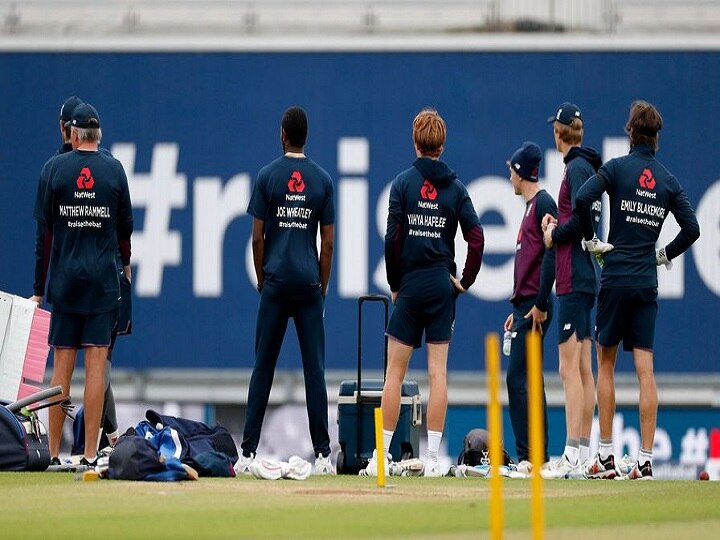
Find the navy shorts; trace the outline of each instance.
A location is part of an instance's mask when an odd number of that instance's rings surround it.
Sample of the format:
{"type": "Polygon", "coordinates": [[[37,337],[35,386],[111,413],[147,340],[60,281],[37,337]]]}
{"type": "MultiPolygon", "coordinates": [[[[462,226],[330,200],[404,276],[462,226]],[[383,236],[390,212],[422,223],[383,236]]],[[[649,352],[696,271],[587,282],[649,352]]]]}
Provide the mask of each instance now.
{"type": "Polygon", "coordinates": [[[596,329],[596,337],[598,344],[604,347],[615,347],[622,339],[624,350],[631,351],[635,348],[653,351],[655,324],[658,309],[656,288],[629,289],[601,289],[598,298],[598,303],[596,329]]]}
{"type": "Polygon", "coordinates": [[[560,344],[564,343],[573,335],[577,336],[578,341],[582,341],[586,339],[592,339],[592,312],[595,302],[595,296],[588,293],[576,292],[558,296],[558,341],[560,344]]]}
{"type": "Polygon", "coordinates": [[[423,332],[427,343],[449,343],[454,330],[455,304],[458,292],[450,280],[450,273],[443,269],[432,268],[414,271],[404,276],[398,294],[386,332],[388,336],[415,348],[421,348],[423,332]]]}
{"type": "Polygon", "coordinates": [[[117,323],[118,315],[117,311],[89,315],[83,314],[65,313],[54,311],[51,318],[49,337],[49,344],[55,347],[62,348],[108,347],[111,342],[113,331],[117,323]]]}

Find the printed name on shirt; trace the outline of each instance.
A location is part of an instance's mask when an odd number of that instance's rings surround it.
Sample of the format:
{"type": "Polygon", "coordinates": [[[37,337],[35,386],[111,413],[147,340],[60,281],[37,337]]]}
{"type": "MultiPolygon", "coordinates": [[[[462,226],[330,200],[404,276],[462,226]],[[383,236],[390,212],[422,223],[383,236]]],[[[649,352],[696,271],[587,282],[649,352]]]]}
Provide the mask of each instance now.
{"type": "MultiPolygon", "coordinates": [[[[61,217],[76,218],[91,218],[110,219],[110,208],[107,206],[85,205],[59,205],[58,212],[61,217]]],[[[91,221],[87,220],[77,221],[67,220],[67,228],[84,228],[88,227],[95,228],[102,228],[102,223],[98,221],[91,221]]]]}
{"type": "Polygon", "coordinates": [[[420,226],[440,228],[444,228],[446,223],[446,217],[433,215],[413,214],[407,214],[408,222],[409,226],[420,226]]]}
{"type": "Polygon", "coordinates": [[[283,218],[293,218],[309,220],[313,210],[309,208],[299,207],[292,207],[278,206],[277,211],[276,217],[283,218]]]}
{"type": "Polygon", "coordinates": [[[642,202],[623,199],[621,202],[621,211],[632,212],[659,218],[664,220],[666,209],[663,207],[649,204],[642,202]]]}
{"type": "Polygon", "coordinates": [[[59,205],[59,215],[63,217],[89,217],[110,219],[110,211],[109,207],[105,206],[77,205],[59,205]]]}

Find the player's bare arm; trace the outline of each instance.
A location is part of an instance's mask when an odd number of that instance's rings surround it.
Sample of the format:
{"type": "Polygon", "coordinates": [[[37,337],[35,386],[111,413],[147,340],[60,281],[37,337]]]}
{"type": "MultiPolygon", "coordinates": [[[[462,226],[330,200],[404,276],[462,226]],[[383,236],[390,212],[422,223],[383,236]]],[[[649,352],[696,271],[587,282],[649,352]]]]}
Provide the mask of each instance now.
{"type": "Polygon", "coordinates": [[[332,259],[334,247],[334,225],[330,224],[321,226],[320,235],[321,235],[320,266],[321,288],[323,297],[325,297],[327,293],[327,289],[330,277],[332,264],[332,259]]]}
{"type": "Polygon", "coordinates": [[[263,267],[265,246],[264,231],[264,221],[254,217],[253,223],[252,238],[253,261],[257,279],[257,287],[259,292],[262,288],[264,283],[264,274],[263,267]]]}

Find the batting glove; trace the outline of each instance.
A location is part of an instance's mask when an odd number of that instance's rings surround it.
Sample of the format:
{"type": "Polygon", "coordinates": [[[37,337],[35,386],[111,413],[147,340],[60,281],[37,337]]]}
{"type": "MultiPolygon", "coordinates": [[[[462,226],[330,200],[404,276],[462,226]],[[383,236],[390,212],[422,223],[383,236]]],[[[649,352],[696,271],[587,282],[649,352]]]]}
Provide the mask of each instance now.
{"type": "Polygon", "coordinates": [[[667,257],[665,248],[660,248],[662,249],[656,250],[656,265],[659,266],[664,265],[668,271],[672,268],[673,264],[667,257]]]}
{"type": "Polygon", "coordinates": [[[591,240],[582,240],[582,248],[592,254],[601,268],[604,266],[604,261],[603,254],[611,251],[614,247],[612,244],[601,241],[595,234],[591,240]]]}
{"type": "Polygon", "coordinates": [[[590,240],[583,240],[582,245],[584,249],[593,254],[602,254],[610,251],[615,248],[612,244],[599,240],[596,235],[590,240]]]}

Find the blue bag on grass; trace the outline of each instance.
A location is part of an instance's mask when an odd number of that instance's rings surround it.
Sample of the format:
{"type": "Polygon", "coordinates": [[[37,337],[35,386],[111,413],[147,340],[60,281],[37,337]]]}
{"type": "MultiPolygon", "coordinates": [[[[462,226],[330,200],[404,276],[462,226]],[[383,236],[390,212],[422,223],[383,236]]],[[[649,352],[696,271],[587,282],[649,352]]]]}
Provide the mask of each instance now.
{"type": "Polygon", "coordinates": [[[0,402],[0,470],[7,471],[44,471],[50,463],[50,456],[48,448],[48,438],[45,426],[41,424],[34,412],[28,417],[13,412],[6,408],[5,402],[0,402]]]}
{"type": "Polygon", "coordinates": [[[141,436],[131,435],[124,435],[118,441],[109,459],[108,475],[110,479],[123,480],[164,481],[176,481],[190,478],[187,471],[179,459],[172,457],[166,457],[162,455],[151,439],[147,439],[141,436]]]}
{"type": "Polygon", "coordinates": [[[183,443],[185,452],[180,459],[186,462],[205,452],[216,451],[225,454],[234,463],[238,460],[239,456],[236,446],[229,431],[223,426],[219,424],[211,427],[201,422],[168,415],[163,415],[149,408],[146,412],[146,419],[154,426],[160,425],[173,428],[177,431],[183,443]]]}

